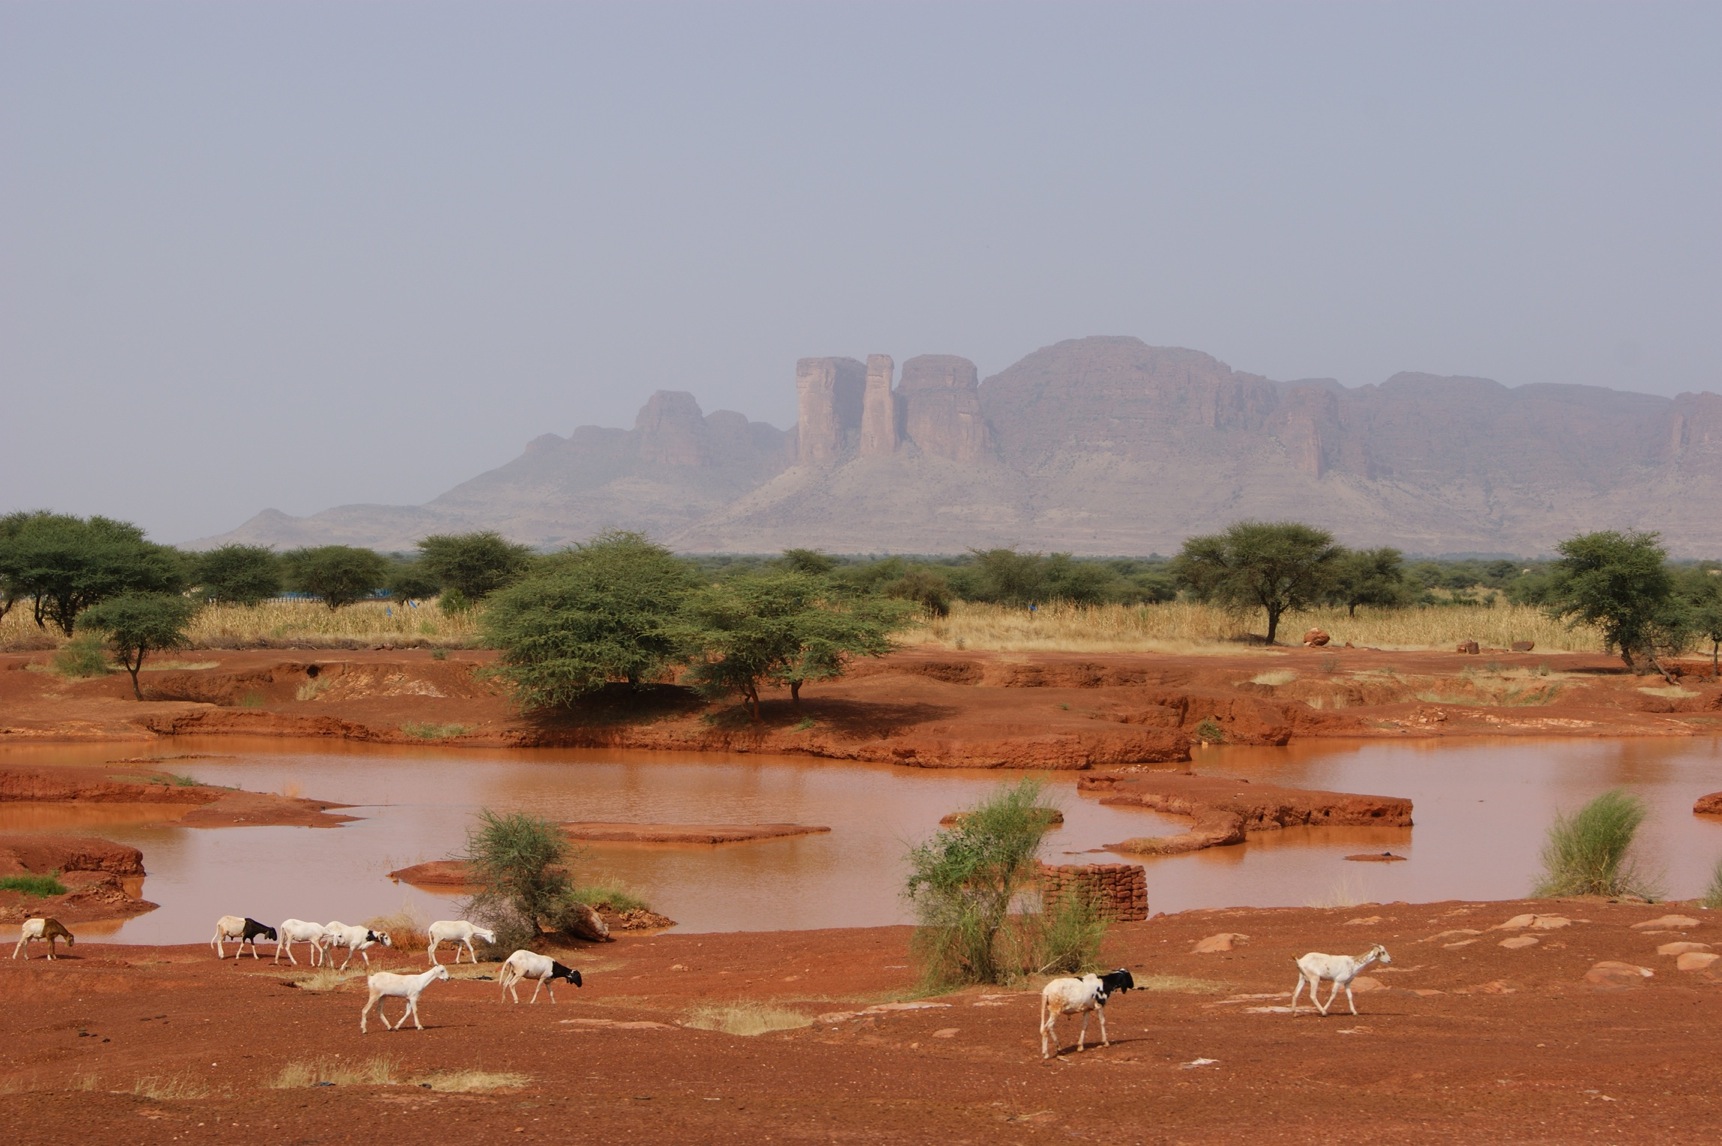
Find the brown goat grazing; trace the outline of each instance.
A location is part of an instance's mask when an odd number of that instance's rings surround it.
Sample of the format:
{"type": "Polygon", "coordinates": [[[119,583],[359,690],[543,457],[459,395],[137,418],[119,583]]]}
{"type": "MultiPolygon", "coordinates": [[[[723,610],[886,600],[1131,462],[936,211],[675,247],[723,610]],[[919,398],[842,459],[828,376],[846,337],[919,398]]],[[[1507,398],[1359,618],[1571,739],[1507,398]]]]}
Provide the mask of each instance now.
{"type": "Polygon", "coordinates": [[[75,945],[75,938],[69,930],[56,919],[37,917],[28,919],[24,922],[19,940],[12,957],[16,959],[21,953],[28,961],[27,943],[33,940],[45,940],[48,945],[47,959],[54,960],[56,939],[65,938],[69,948],[75,945]]]}

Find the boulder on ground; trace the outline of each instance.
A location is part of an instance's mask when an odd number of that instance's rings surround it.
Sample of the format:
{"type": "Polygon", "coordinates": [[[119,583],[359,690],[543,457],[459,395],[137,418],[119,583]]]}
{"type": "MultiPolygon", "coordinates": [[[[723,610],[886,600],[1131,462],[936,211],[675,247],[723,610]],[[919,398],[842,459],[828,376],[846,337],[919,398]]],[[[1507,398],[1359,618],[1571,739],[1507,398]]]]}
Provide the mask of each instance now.
{"type": "Polygon", "coordinates": [[[1534,641],[1513,641],[1510,647],[1512,652],[1524,653],[1533,651],[1535,646],[1534,641]]]}
{"type": "Polygon", "coordinates": [[[1686,952],[1679,955],[1676,964],[1678,971],[1695,971],[1709,969],[1722,956],[1712,952],[1686,952]]]}
{"type": "Polygon", "coordinates": [[[1618,961],[1599,961],[1585,974],[1584,981],[1594,986],[1606,988],[1634,988],[1644,986],[1647,979],[1653,977],[1654,972],[1650,969],[1618,961]]]}
{"type": "Polygon", "coordinates": [[[1249,936],[1237,933],[1219,933],[1200,940],[1193,949],[1192,953],[1219,953],[1232,951],[1235,947],[1249,942],[1249,936]]]}
{"type": "Polygon", "coordinates": [[[1326,646],[1331,640],[1330,634],[1318,628],[1311,628],[1304,634],[1302,642],[1305,646],[1314,647],[1326,646]]]}
{"type": "Polygon", "coordinates": [[[1701,920],[1688,916],[1671,914],[1632,925],[1632,929],[1641,931],[1664,930],[1686,930],[1701,926],[1701,920]]]}
{"type": "Polygon", "coordinates": [[[1458,653],[1475,655],[1480,652],[1480,645],[1474,640],[1466,640],[1458,644],[1456,650],[1458,653]]]}

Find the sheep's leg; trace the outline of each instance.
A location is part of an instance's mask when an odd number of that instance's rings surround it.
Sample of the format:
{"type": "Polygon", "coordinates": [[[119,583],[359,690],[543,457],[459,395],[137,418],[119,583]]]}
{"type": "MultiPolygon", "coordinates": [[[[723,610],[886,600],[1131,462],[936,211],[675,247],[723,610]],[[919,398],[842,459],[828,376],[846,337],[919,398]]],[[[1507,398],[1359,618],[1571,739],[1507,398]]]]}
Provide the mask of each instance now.
{"type": "MultiPolygon", "coordinates": [[[[1328,999],[1326,1005],[1321,1007],[1321,1012],[1324,1017],[1328,1016],[1329,1011],[1335,1000],[1340,989],[1340,983],[1335,979],[1328,999]]],[[[1312,988],[1312,995],[1316,989],[1312,988]]]]}
{"type": "Polygon", "coordinates": [[[1099,1024],[1103,1047],[1109,1047],[1109,1039],[1107,1033],[1103,1006],[1096,1010],[1096,1014],[1099,1024]]]}
{"type": "MultiPolygon", "coordinates": [[[[378,1002],[381,996],[373,991],[368,997],[367,1003],[361,1014],[361,1032],[366,1034],[367,1028],[368,1013],[378,1002]]],[[[386,1015],[384,1017],[385,1027],[387,1024],[386,1015]]],[[[382,1015],[380,1008],[378,1014],[382,1015]]]]}
{"type": "MultiPolygon", "coordinates": [[[[466,945],[469,962],[476,964],[476,954],[471,939],[467,938],[466,945]]],[[[457,964],[459,959],[459,953],[457,948],[457,964]]]]}
{"type": "MultiPolygon", "coordinates": [[[[409,996],[408,1002],[409,1008],[417,1030],[424,1030],[420,1021],[418,1011],[418,997],[416,996],[409,996]]],[[[402,1024],[404,1027],[405,1015],[402,1016],[402,1024]]]]}
{"type": "Polygon", "coordinates": [[[212,940],[211,944],[218,952],[218,958],[222,959],[226,958],[222,941],[222,937],[219,932],[212,940]]]}
{"type": "Polygon", "coordinates": [[[1043,1000],[1040,1024],[1040,1034],[1043,1059],[1049,1058],[1049,1033],[1057,1016],[1047,1014],[1048,1009],[1043,1000]]]}
{"type": "Polygon", "coordinates": [[[1353,998],[1351,985],[1348,981],[1345,986],[1345,990],[1350,1008],[1350,1012],[1354,1017],[1358,1013],[1355,1007],[1355,1003],[1353,998]]]}
{"type": "Polygon", "coordinates": [[[535,979],[535,986],[534,991],[529,1001],[529,1005],[535,1004],[539,991],[544,985],[544,979],[535,979]]]}
{"type": "Polygon", "coordinates": [[[1077,1049],[1078,1053],[1085,1051],[1085,1040],[1086,1026],[1090,1012],[1084,1009],[1082,1016],[1077,1049]]]}
{"type": "Polygon", "coordinates": [[[1305,981],[1300,972],[1290,1005],[1290,1011],[1294,1016],[1297,1012],[1297,1008],[1298,1000],[1305,985],[1305,981]]]}

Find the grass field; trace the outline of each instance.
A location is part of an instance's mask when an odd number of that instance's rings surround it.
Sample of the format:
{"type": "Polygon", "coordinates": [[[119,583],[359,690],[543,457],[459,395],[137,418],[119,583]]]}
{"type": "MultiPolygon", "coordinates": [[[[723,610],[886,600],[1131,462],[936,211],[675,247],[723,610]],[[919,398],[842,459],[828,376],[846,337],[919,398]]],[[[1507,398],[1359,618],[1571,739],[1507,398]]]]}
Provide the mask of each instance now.
{"type": "MultiPolygon", "coordinates": [[[[903,644],[977,650],[1099,652],[1143,650],[1191,654],[1226,652],[1266,629],[1261,612],[1241,615],[1197,603],[1179,602],[1141,606],[1043,606],[1034,611],[958,602],[946,618],[931,620],[898,636],[903,644]]],[[[1602,638],[1593,628],[1570,629],[1533,608],[1501,604],[1493,606],[1463,605],[1373,611],[1360,609],[1355,619],[1340,608],[1294,612],[1282,618],[1278,640],[1297,645],[1306,629],[1319,628],[1330,634],[1333,643],[1402,650],[1451,649],[1463,640],[1475,640],[1483,647],[1506,648],[1516,641],[1533,641],[1539,651],[1599,652],[1602,638]]]]}
{"type": "MultiPolygon", "coordinates": [[[[948,617],[919,622],[897,635],[901,644],[975,650],[1100,652],[1149,651],[1190,654],[1227,652],[1266,628],[1262,613],[1238,614],[1189,601],[1136,606],[1046,605],[1034,610],[957,602],[948,617]]],[[[444,613],[433,600],[413,608],[387,602],[364,602],[332,611],[316,602],[278,600],[251,607],[223,605],[205,607],[194,620],[190,633],[192,649],[267,647],[355,648],[380,645],[459,648],[479,645],[478,610],[444,613]]],[[[1465,639],[1488,648],[1507,648],[1515,641],[1530,640],[1542,651],[1600,651],[1601,639],[1593,628],[1570,629],[1533,608],[1501,603],[1360,611],[1354,619],[1338,608],[1289,613],[1282,619],[1279,642],[1297,644],[1307,628],[1328,631],[1334,643],[1390,649],[1450,649],[1465,639]]],[[[0,651],[54,650],[66,642],[56,630],[37,630],[25,603],[0,620],[0,651]]]]}

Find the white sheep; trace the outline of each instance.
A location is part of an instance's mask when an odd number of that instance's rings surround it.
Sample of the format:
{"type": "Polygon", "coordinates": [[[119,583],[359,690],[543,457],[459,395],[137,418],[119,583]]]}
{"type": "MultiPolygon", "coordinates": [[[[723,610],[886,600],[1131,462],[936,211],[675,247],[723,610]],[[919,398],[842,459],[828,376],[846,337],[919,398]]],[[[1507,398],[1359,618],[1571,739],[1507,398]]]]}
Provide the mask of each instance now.
{"type": "Polygon", "coordinates": [[[512,953],[504,962],[499,975],[502,991],[510,995],[514,1002],[518,1004],[517,985],[523,979],[535,980],[535,988],[529,1003],[535,1003],[540,987],[548,988],[551,1002],[555,1003],[553,980],[563,979],[578,988],[584,984],[579,970],[567,967],[548,957],[520,948],[512,953]]]}
{"type": "Polygon", "coordinates": [[[347,925],[338,921],[333,921],[324,927],[324,944],[327,950],[327,958],[332,966],[332,950],[337,947],[348,947],[348,954],[340,969],[344,970],[350,962],[353,953],[360,953],[368,970],[369,958],[366,949],[373,945],[379,944],[385,947],[392,947],[392,939],[388,931],[374,931],[362,925],[347,925]]]}
{"type": "Polygon", "coordinates": [[[496,935],[493,930],[477,926],[465,920],[444,920],[431,923],[427,929],[429,962],[437,965],[436,951],[441,942],[450,941],[456,944],[456,965],[460,960],[460,945],[464,943],[471,962],[477,962],[472,943],[474,936],[490,944],[496,944],[496,935]]]}
{"type": "Polygon", "coordinates": [[[75,946],[75,938],[69,930],[55,918],[33,917],[25,920],[22,926],[20,937],[13,954],[12,958],[17,959],[21,953],[27,962],[29,957],[26,945],[29,941],[41,940],[46,942],[48,947],[47,957],[50,961],[56,959],[55,946],[57,939],[64,938],[70,947],[75,946]]]}
{"type": "Polygon", "coordinates": [[[1291,1013],[1296,1013],[1299,996],[1307,981],[1312,1001],[1325,1017],[1342,986],[1345,990],[1352,1015],[1357,1014],[1350,984],[1364,968],[1377,961],[1384,965],[1391,964],[1391,958],[1384,946],[1377,944],[1362,956],[1355,957],[1311,952],[1295,960],[1300,975],[1291,1001],[1291,1013]],[[1334,985],[1326,1005],[1321,1004],[1317,996],[1319,984],[1323,980],[1332,981],[1334,985]]]}
{"type": "Polygon", "coordinates": [[[1090,974],[1077,978],[1068,977],[1051,980],[1042,990],[1040,1029],[1043,1058],[1050,1057],[1049,1040],[1059,1016],[1080,1013],[1082,1018],[1077,1049],[1081,1053],[1085,1048],[1086,1023],[1090,1012],[1098,1016],[1103,1047],[1109,1045],[1104,1014],[1104,1008],[1111,994],[1135,989],[1133,977],[1127,969],[1120,968],[1103,976],[1090,974]]]}
{"type": "Polygon", "coordinates": [[[361,1016],[361,1032],[366,1034],[368,1013],[375,1006],[387,1029],[401,1029],[409,1014],[414,1020],[416,1029],[423,1030],[418,1013],[418,1002],[421,994],[432,981],[449,979],[449,973],[446,967],[439,965],[417,975],[408,975],[380,972],[368,976],[369,997],[361,1016]],[[407,1008],[398,1022],[391,1028],[379,1002],[386,997],[399,997],[406,1000],[407,1008]]]}
{"type": "Polygon", "coordinates": [[[312,949],[311,964],[314,968],[319,965],[323,956],[324,924],[294,919],[289,919],[282,922],[277,929],[279,936],[274,962],[278,964],[280,954],[285,950],[292,964],[297,966],[297,961],[291,950],[291,943],[296,942],[308,943],[312,949]]]}
{"type": "Polygon", "coordinates": [[[224,958],[223,940],[237,940],[236,960],[242,955],[244,945],[249,942],[253,948],[254,959],[258,958],[257,951],[257,939],[262,938],[277,942],[277,930],[248,917],[225,915],[218,919],[215,934],[211,941],[212,948],[216,949],[220,958],[224,958]]]}

